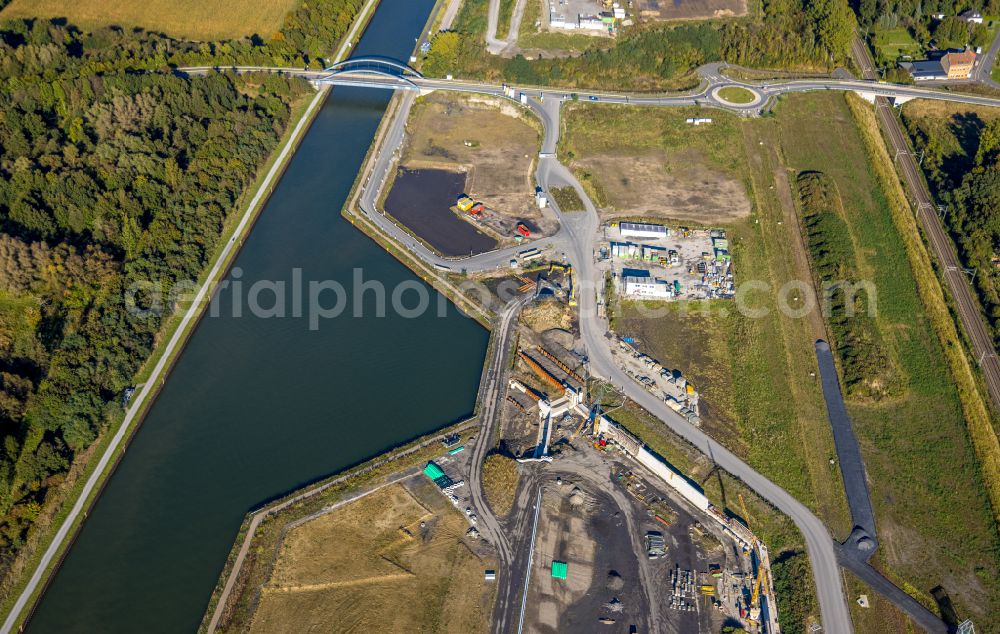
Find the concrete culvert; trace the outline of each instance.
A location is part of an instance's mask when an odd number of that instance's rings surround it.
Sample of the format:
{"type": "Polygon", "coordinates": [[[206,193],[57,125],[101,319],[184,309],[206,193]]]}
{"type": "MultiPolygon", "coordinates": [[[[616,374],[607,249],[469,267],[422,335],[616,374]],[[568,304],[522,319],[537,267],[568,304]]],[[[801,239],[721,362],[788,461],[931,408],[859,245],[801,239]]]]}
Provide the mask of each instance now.
{"type": "Polygon", "coordinates": [[[608,573],[606,585],[609,590],[617,591],[622,589],[624,585],[624,582],[618,571],[612,570],[608,573]]]}

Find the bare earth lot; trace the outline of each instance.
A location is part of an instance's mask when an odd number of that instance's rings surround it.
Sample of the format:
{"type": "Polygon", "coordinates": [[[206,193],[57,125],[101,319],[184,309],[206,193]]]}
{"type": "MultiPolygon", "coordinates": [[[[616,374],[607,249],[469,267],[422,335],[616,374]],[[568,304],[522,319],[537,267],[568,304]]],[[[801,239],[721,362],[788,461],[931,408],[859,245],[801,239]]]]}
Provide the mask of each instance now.
{"type": "Polygon", "coordinates": [[[153,31],[161,31],[173,36],[201,40],[212,40],[257,34],[267,37],[280,29],[284,16],[299,3],[295,0],[243,0],[239,3],[220,0],[146,0],[139,2],[96,0],[13,0],[0,14],[0,19],[41,17],[46,18],[66,17],[74,24],[89,29],[110,25],[126,27],[140,27],[153,31]]]}
{"type": "Polygon", "coordinates": [[[697,109],[686,109],[682,117],[649,116],[649,111],[611,106],[592,107],[587,104],[571,104],[566,107],[566,134],[561,142],[560,154],[569,158],[570,165],[603,212],[605,218],[634,217],[669,219],[705,225],[729,224],[749,215],[751,207],[739,166],[727,150],[739,138],[740,132],[733,119],[715,114],[713,123],[700,126],[685,124],[686,117],[704,117],[705,113],[697,109]]]}
{"type": "Polygon", "coordinates": [[[515,105],[492,99],[433,93],[422,98],[414,107],[407,125],[408,138],[402,154],[401,167],[408,169],[433,167],[466,172],[468,194],[501,214],[541,218],[534,202],[533,166],[540,147],[538,129],[515,105]]]}
{"type": "Polygon", "coordinates": [[[483,580],[483,570],[493,565],[480,560],[464,542],[467,523],[422,476],[407,483],[389,486],[342,508],[291,529],[281,545],[271,578],[264,587],[250,630],[255,632],[360,631],[436,631],[462,633],[486,631],[493,589],[483,580]]]}
{"type": "Polygon", "coordinates": [[[625,156],[610,150],[576,161],[576,165],[594,175],[595,185],[601,189],[608,204],[606,217],[640,216],[666,218],[695,222],[699,224],[724,224],[746,216],[751,208],[742,184],[707,166],[697,151],[686,151],[669,155],[661,150],[652,150],[637,156],[625,156]]]}
{"type": "Polygon", "coordinates": [[[740,16],[747,14],[747,4],[745,0],[679,0],[637,0],[636,5],[639,16],[645,19],[668,20],[686,20],[740,16]]]}

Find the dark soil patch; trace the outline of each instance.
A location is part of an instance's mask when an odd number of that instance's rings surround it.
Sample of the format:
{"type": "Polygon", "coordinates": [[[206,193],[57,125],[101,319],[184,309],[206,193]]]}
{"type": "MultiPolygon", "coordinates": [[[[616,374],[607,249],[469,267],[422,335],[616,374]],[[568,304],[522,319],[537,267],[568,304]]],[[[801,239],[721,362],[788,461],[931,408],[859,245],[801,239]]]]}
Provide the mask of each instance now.
{"type": "Polygon", "coordinates": [[[459,218],[450,209],[465,190],[466,174],[444,170],[428,169],[408,170],[402,169],[398,175],[385,201],[385,211],[398,220],[429,245],[445,256],[457,256],[488,251],[497,245],[494,239],[480,232],[472,225],[459,218]]]}

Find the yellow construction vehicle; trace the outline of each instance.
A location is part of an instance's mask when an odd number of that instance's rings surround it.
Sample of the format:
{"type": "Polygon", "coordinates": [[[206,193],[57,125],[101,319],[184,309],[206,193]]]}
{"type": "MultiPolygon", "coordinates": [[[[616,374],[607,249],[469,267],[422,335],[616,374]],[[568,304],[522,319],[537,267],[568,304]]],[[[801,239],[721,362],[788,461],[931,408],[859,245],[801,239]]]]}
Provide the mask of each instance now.
{"type": "Polygon", "coordinates": [[[575,290],[576,290],[573,277],[572,269],[570,267],[568,270],[569,284],[570,287],[569,292],[569,296],[568,305],[571,307],[575,307],[577,303],[575,296],[575,290]]]}
{"type": "MultiPolygon", "coordinates": [[[[765,583],[765,573],[762,563],[762,558],[760,555],[760,544],[754,535],[753,542],[753,551],[756,556],[757,568],[757,574],[755,579],[748,611],[748,621],[754,625],[758,625],[761,613],[760,600],[760,591],[763,583],[765,583]]],[[[741,493],[737,495],[741,505],[741,509],[748,528],[752,531],[749,515],[746,508],[745,501],[741,493]]]]}
{"type": "Polygon", "coordinates": [[[760,602],[760,590],[764,582],[765,576],[764,569],[758,565],[758,573],[756,577],[749,607],[748,620],[755,624],[759,622],[761,613],[760,602]]]}

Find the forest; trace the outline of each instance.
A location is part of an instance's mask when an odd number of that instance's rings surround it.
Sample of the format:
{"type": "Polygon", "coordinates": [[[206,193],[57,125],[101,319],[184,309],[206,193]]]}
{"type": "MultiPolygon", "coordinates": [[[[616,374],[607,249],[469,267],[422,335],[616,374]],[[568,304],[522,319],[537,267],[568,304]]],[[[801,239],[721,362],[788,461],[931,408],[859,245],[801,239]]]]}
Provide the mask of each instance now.
{"type": "Polygon", "coordinates": [[[830,69],[846,59],[855,24],[854,15],[845,0],[765,0],[757,16],[739,20],[671,25],[648,23],[624,30],[611,48],[587,50],[577,57],[527,59],[520,55],[508,59],[488,54],[483,44],[488,0],[465,0],[452,31],[439,33],[434,39],[423,68],[426,74],[439,76],[449,74],[526,84],[545,84],[581,88],[614,88],[624,90],[658,90],[681,87],[678,82],[700,65],[720,60],[745,66],[781,68],[830,69]]]}
{"type": "MultiPolygon", "coordinates": [[[[857,14],[862,33],[870,36],[875,60],[880,64],[892,68],[899,61],[932,55],[937,51],[982,47],[987,49],[993,37],[986,18],[982,24],[964,20],[958,15],[967,10],[978,11],[984,15],[996,15],[1000,7],[1000,0],[990,0],[985,4],[971,4],[958,0],[929,0],[922,2],[911,0],[854,0],[853,8],[857,14]]],[[[899,79],[896,75],[887,79],[899,79]]]]}
{"type": "Polygon", "coordinates": [[[124,396],[155,344],[168,315],[145,310],[150,299],[132,291],[145,285],[197,280],[205,268],[238,201],[278,143],[290,119],[293,105],[312,91],[306,82],[278,75],[186,75],[173,70],[178,65],[243,63],[319,66],[344,34],[361,4],[360,0],[319,0],[288,15],[283,29],[266,41],[258,37],[219,43],[185,43],[160,34],[111,27],[85,33],[62,20],[10,21],[0,24],[0,263],[0,573],[6,574],[31,532],[43,529],[54,511],[69,468],[108,426],[123,417],[124,396]]]}
{"type": "Polygon", "coordinates": [[[995,118],[985,121],[975,112],[956,113],[946,118],[923,116],[916,109],[904,109],[904,122],[923,160],[922,166],[936,198],[946,206],[945,224],[955,241],[963,264],[976,272],[973,283],[983,304],[996,343],[1000,345],[1000,289],[998,285],[1000,257],[1000,217],[995,210],[1000,209],[1000,119],[995,118]]]}

